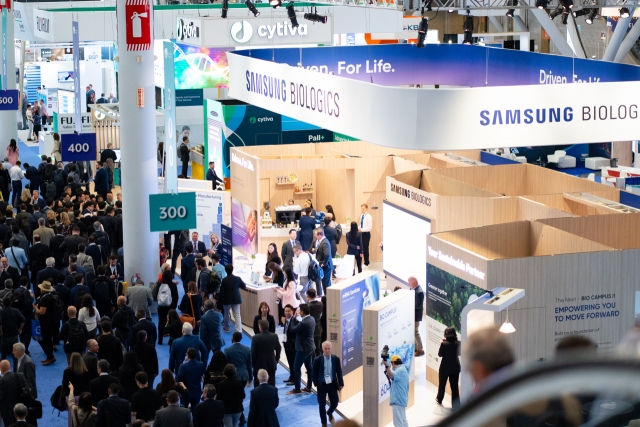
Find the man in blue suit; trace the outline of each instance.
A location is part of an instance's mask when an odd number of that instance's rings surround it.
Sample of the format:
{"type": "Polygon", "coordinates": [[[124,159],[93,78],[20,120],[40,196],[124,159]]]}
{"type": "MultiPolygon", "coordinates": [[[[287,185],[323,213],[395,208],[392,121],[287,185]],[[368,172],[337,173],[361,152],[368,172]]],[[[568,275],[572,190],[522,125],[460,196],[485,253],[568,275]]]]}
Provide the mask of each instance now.
{"type": "Polygon", "coordinates": [[[181,269],[180,276],[186,295],[187,293],[187,286],[189,281],[189,275],[192,270],[195,266],[195,255],[191,252],[193,252],[193,246],[191,242],[190,242],[185,245],[185,253],[181,260],[181,269]]]}
{"type": "Polygon", "coordinates": [[[322,345],[322,354],[314,359],[313,366],[314,382],[317,386],[317,396],[322,427],[327,427],[327,415],[333,426],[334,420],[333,413],[337,408],[339,400],[338,393],[344,386],[341,364],[341,361],[339,357],[331,354],[332,345],[330,341],[325,341],[322,345]],[[330,404],[328,412],[325,407],[328,394],[330,404]]]}
{"type": "Polygon", "coordinates": [[[236,368],[236,379],[247,382],[253,377],[252,370],[252,357],[250,348],[242,344],[241,345],[242,336],[242,332],[234,332],[232,336],[232,345],[225,348],[224,353],[228,360],[228,363],[233,364],[236,368]]]}
{"type": "Polygon", "coordinates": [[[198,336],[193,336],[193,328],[191,324],[184,322],[182,329],[182,337],[174,341],[171,348],[169,363],[169,369],[173,372],[177,374],[187,352],[188,348],[193,348],[200,354],[196,354],[195,359],[199,361],[205,360],[206,352],[206,348],[198,336]]]}
{"type": "Polygon", "coordinates": [[[183,382],[188,392],[186,399],[183,395],[182,402],[183,406],[187,407],[190,402],[191,405],[191,413],[195,410],[196,405],[200,402],[201,392],[201,378],[205,371],[206,366],[203,362],[196,360],[198,356],[196,349],[192,347],[189,347],[186,353],[186,357],[187,361],[181,364],[176,377],[176,382],[183,382]]]}
{"type": "Polygon", "coordinates": [[[95,418],[95,427],[125,427],[131,423],[131,414],[130,405],[128,401],[119,397],[118,394],[121,390],[119,385],[115,383],[109,384],[108,393],[109,395],[107,399],[102,399],[97,405],[97,414],[95,418]]]}
{"type": "Polygon", "coordinates": [[[103,162],[99,161],[96,164],[96,172],[94,178],[94,190],[97,194],[102,195],[104,199],[106,199],[106,195],[110,190],[109,180],[107,171],[102,167],[104,166],[103,162]]]}
{"type": "Polygon", "coordinates": [[[207,353],[204,360],[207,364],[210,351],[211,353],[221,349],[226,344],[221,334],[222,324],[222,314],[214,310],[214,305],[212,300],[208,299],[204,303],[205,312],[201,317],[199,333],[201,341],[204,343],[207,353]]]}
{"type": "Polygon", "coordinates": [[[225,267],[226,277],[222,280],[220,290],[220,298],[223,305],[223,317],[224,315],[223,329],[226,333],[230,331],[230,321],[229,310],[233,310],[234,319],[236,332],[241,332],[242,330],[240,305],[242,304],[242,299],[240,289],[246,290],[246,285],[240,277],[233,275],[233,265],[227,264],[225,267]]]}
{"type": "Polygon", "coordinates": [[[309,304],[301,304],[299,308],[300,314],[297,318],[292,321],[291,332],[296,333],[296,341],[295,346],[296,354],[293,368],[294,382],[294,389],[287,392],[286,394],[299,394],[303,392],[308,393],[312,392],[313,377],[312,360],[315,350],[314,334],[315,328],[315,319],[310,314],[309,304]],[[307,384],[306,388],[301,390],[301,368],[303,364],[307,371],[307,384]]]}
{"type": "Polygon", "coordinates": [[[218,187],[218,183],[222,183],[222,179],[220,179],[217,175],[215,171],[215,163],[213,162],[209,162],[209,169],[207,170],[206,179],[208,181],[212,181],[212,186],[214,191],[218,187]]]}
{"type": "Polygon", "coordinates": [[[260,369],[257,374],[257,379],[261,384],[250,391],[250,405],[249,414],[247,422],[247,427],[279,427],[279,421],[277,417],[276,410],[279,404],[278,389],[267,383],[269,377],[268,373],[264,369],[260,369]]]}

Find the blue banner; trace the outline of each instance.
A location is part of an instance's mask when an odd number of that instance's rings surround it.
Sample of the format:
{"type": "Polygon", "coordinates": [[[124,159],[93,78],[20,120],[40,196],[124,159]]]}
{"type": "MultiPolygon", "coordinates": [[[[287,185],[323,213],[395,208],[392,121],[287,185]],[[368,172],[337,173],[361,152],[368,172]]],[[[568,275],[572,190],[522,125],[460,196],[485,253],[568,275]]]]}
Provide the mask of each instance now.
{"type": "Polygon", "coordinates": [[[67,134],[61,136],[61,158],[63,162],[84,161],[94,161],[96,158],[96,133],[86,133],[84,134],[67,134]]]}
{"type": "Polygon", "coordinates": [[[218,252],[220,256],[220,263],[224,266],[232,263],[232,228],[221,223],[221,243],[218,252]]]}
{"type": "Polygon", "coordinates": [[[164,105],[165,113],[164,118],[165,138],[166,140],[164,145],[165,155],[165,178],[165,192],[170,193],[178,193],[178,185],[176,169],[177,154],[176,115],[175,79],[173,43],[166,40],[163,44],[164,70],[164,105]]]}
{"type": "Polygon", "coordinates": [[[14,110],[14,111],[19,109],[19,90],[0,90],[0,110],[14,110]]]}
{"type": "MultiPolygon", "coordinates": [[[[175,103],[177,107],[192,106],[203,106],[203,89],[184,89],[176,91],[176,97],[175,103]]],[[[165,74],[166,77],[166,71],[165,74]]]]}
{"type": "Polygon", "coordinates": [[[3,6],[2,11],[2,89],[7,89],[8,79],[7,60],[6,56],[7,48],[7,8],[3,6]]]}
{"type": "MultiPolygon", "coordinates": [[[[82,133],[82,123],[81,110],[82,106],[81,99],[82,94],[80,84],[80,70],[79,63],[80,59],[79,36],[79,26],[77,21],[72,21],[72,33],[73,55],[74,81],[74,115],[75,129],[79,134],[82,133]]],[[[95,160],[95,156],[93,159],[85,159],[88,160],[95,160]]],[[[95,146],[93,151],[95,155],[95,146]]]]}
{"type": "Polygon", "coordinates": [[[390,86],[413,84],[438,85],[450,85],[468,87],[526,85],[631,81],[640,80],[640,67],[630,65],[505,49],[499,49],[458,44],[427,44],[424,49],[417,49],[413,44],[390,44],[386,45],[262,49],[239,50],[233,53],[267,61],[286,64],[320,72],[381,85],[390,86]]]}

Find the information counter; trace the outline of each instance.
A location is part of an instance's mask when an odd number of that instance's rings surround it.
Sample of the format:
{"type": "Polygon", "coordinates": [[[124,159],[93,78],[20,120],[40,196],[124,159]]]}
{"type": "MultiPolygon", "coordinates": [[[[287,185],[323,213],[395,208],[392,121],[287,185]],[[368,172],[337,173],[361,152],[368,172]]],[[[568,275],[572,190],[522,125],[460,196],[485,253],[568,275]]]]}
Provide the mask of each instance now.
{"type": "Polygon", "coordinates": [[[191,169],[191,179],[204,180],[205,178],[205,174],[204,159],[203,155],[198,151],[194,149],[190,149],[191,169]]]}

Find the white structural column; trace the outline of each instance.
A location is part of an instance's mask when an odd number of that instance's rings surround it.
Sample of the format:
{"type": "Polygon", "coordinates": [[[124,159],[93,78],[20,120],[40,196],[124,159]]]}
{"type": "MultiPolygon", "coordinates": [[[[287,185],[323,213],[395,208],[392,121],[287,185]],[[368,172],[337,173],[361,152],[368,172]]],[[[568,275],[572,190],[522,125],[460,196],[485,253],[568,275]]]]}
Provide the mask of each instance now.
{"type": "MultiPolygon", "coordinates": [[[[14,14],[9,10],[7,17],[7,27],[6,31],[7,37],[7,49],[6,54],[8,79],[7,86],[4,90],[17,89],[15,78],[15,58],[14,35],[14,14]]],[[[0,152],[4,153],[11,139],[18,139],[17,122],[17,111],[0,111],[0,135],[2,135],[0,142],[0,152]]],[[[0,19],[0,27],[2,25],[0,19]]]]}
{"type": "Polygon", "coordinates": [[[617,53],[624,38],[627,33],[628,26],[635,12],[635,7],[629,7],[630,12],[630,16],[627,18],[623,18],[619,19],[618,23],[610,40],[608,45],[605,50],[602,60],[605,61],[614,61],[617,53]]]}
{"type": "Polygon", "coordinates": [[[627,55],[633,46],[636,41],[640,36],[640,25],[634,25],[628,33],[622,42],[615,56],[614,62],[621,63],[627,55]]]}
{"type": "MultiPolygon", "coordinates": [[[[118,42],[119,69],[118,74],[118,94],[120,113],[121,180],[123,201],[123,232],[125,277],[128,282],[133,274],[138,273],[147,284],[156,279],[159,266],[158,243],[158,233],[150,233],[149,214],[149,194],[157,194],[157,168],[155,138],[155,101],[153,36],[148,50],[127,51],[126,34],[126,25],[132,25],[132,16],[126,16],[126,0],[117,0],[118,42]],[[144,107],[138,107],[138,89],[144,89],[144,107]]],[[[151,31],[153,31],[153,1],[148,19],[151,20],[151,31]]]]}
{"type": "Polygon", "coordinates": [[[569,45],[566,39],[558,29],[553,21],[549,19],[548,13],[544,10],[534,8],[529,10],[538,20],[562,55],[571,57],[575,56],[573,51],[569,45]]]}
{"type": "Polygon", "coordinates": [[[489,15],[488,17],[491,24],[495,27],[497,32],[503,32],[504,30],[502,25],[496,16],[489,15]]]}

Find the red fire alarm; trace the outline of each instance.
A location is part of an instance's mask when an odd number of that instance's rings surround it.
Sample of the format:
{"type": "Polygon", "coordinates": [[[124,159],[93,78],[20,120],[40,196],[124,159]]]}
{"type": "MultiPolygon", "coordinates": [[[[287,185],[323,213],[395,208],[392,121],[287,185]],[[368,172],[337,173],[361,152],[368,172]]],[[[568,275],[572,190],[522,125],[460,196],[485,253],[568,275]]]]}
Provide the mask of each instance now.
{"type": "Polygon", "coordinates": [[[142,108],[144,107],[144,88],[138,88],[137,91],[137,107],[142,108]]]}

